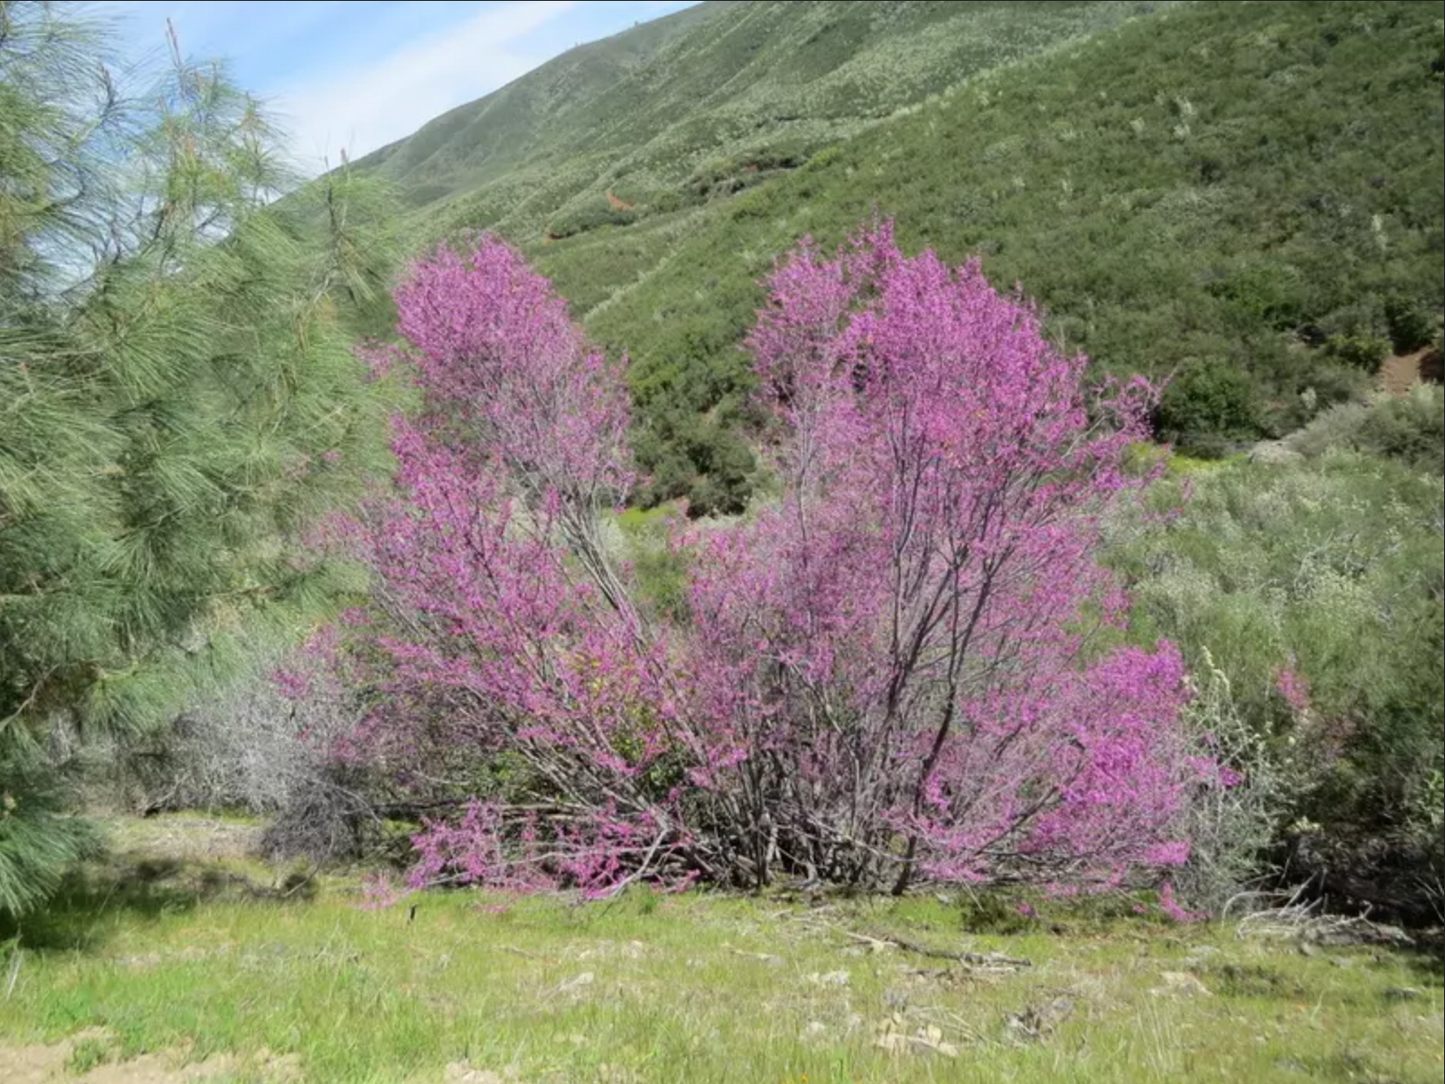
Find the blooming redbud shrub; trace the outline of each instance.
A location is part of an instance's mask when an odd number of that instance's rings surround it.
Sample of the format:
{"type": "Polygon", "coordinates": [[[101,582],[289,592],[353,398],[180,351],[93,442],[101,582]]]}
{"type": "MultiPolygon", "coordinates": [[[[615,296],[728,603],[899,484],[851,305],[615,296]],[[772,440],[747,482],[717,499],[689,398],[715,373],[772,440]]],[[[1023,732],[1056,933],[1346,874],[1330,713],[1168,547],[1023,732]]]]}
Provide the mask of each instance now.
{"type": "Polygon", "coordinates": [[[1070,892],[1119,885],[1187,860],[1182,813],[1193,790],[1221,784],[1213,763],[1195,755],[1180,717],[1188,689],[1177,650],[1109,649],[1125,619],[1125,598],[1096,559],[1104,517],[1145,483],[1126,461],[1157,398],[1143,381],[1088,392],[1084,358],[1056,351],[1025,301],[994,291],[975,264],[952,269],[931,253],[905,258],[886,224],[876,224],[831,257],[806,243],[771,276],[769,301],[748,341],[769,423],[762,438],[782,496],[747,519],[678,533],[673,542],[689,575],[687,606],[645,613],[604,526],[633,484],[623,366],[588,348],[548,283],[496,238],[422,259],[397,291],[399,346],[371,352],[378,365],[410,364],[425,403],[417,416],[395,421],[396,485],[353,530],[376,574],[375,619],[352,627],[376,665],[375,706],[354,741],[403,773],[408,757],[441,743],[482,763],[506,763],[506,785],[477,796],[459,817],[430,819],[418,834],[413,886],[447,882],[531,888],[563,884],[607,894],[632,881],[761,885],[782,874],[900,892],[916,880],[1027,881],[1070,892]]]}

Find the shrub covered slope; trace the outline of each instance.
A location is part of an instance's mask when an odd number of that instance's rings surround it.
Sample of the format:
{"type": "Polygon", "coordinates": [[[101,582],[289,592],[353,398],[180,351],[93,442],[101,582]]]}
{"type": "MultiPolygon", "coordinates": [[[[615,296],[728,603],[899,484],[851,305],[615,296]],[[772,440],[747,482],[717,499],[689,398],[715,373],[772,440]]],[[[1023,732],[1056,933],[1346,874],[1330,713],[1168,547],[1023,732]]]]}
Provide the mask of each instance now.
{"type": "Polygon", "coordinates": [[[931,244],[948,261],[978,254],[993,281],[1022,281],[1050,314],[1052,333],[1108,370],[1176,377],[1159,419],[1160,434],[1204,454],[1291,429],[1363,384],[1388,350],[1418,346],[1439,314],[1445,193],[1441,4],[1433,2],[1132,5],[706,5],[573,53],[380,154],[385,169],[411,190],[424,235],[490,226],[527,250],[609,349],[629,352],[640,414],[635,440],[655,500],[687,494],[698,511],[738,509],[754,483],[743,429],[747,360],[736,347],[763,295],[759,283],[775,256],[807,233],[831,245],[875,207],[897,217],[905,249],[931,244]],[[483,134],[511,131],[520,98],[539,99],[525,124],[526,166],[488,151],[483,134]],[[443,162],[470,162],[437,187],[443,162]],[[450,135],[418,162],[422,142],[439,140],[450,135]]]}

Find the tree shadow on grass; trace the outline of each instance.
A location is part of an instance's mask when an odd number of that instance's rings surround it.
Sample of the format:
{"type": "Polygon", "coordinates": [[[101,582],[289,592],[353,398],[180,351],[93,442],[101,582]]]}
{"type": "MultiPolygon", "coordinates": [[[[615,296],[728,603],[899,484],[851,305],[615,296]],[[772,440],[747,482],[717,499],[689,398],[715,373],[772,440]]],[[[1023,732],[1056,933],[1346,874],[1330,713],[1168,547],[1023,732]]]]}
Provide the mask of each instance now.
{"type": "Polygon", "coordinates": [[[1408,966],[1425,985],[1440,988],[1445,987],[1445,930],[1433,929],[1417,933],[1413,947],[1407,957],[1408,966]]]}
{"type": "Polygon", "coordinates": [[[70,874],[54,897],[38,912],[29,916],[17,927],[0,916],[0,943],[19,935],[22,946],[33,951],[96,952],[123,927],[119,919],[153,921],[192,911],[211,902],[245,902],[278,905],[306,904],[314,899],[318,888],[310,875],[295,872],[272,883],[264,883],[245,874],[211,863],[186,859],[121,856],[70,874]]]}

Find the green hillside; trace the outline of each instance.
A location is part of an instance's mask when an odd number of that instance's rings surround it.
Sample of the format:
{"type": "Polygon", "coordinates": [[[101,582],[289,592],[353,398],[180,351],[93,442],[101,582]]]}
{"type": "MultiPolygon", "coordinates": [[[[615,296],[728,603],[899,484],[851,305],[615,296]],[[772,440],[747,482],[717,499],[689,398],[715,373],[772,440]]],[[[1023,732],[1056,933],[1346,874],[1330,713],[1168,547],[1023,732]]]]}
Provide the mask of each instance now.
{"type": "Polygon", "coordinates": [[[569,52],[493,94],[437,118],[410,137],[362,160],[399,182],[433,227],[483,223],[523,237],[562,236],[682,205],[759,180],[758,175],[799,164],[813,151],[841,140],[971,73],[1082,33],[1116,24],[1139,6],[1131,3],[803,3],[789,2],[705,3],[569,52]]]}
{"type": "Polygon", "coordinates": [[[1093,355],[1102,370],[1175,377],[1159,422],[1162,435],[1206,454],[1293,429],[1324,407],[1361,389],[1390,346],[1408,350],[1434,335],[1445,291],[1445,108],[1441,107],[1445,4],[1410,3],[976,4],[708,4],[569,54],[376,156],[419,205],[413,213],[423,237],[488,226],[522,244],[609,348],[629,351],[639,409],[638,448],[658,499],[687,494],[699,510],[737,508],[749,490],[751,459],[743,439],[747,364],[736,344],[762,297],[757,283],[775,257],[807,233],[831,244],[875,210],[896,217],[905,247],[933,246],[952,261],[978,255],[996,282],[1018,282],[1045,307],[1058,338],[1093,355]]]}

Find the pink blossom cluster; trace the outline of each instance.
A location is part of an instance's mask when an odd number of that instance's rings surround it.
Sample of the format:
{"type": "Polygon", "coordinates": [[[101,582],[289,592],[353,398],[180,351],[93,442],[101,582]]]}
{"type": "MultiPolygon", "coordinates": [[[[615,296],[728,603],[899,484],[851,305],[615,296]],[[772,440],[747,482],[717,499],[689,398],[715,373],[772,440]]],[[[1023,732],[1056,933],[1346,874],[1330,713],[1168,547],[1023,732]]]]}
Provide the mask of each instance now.
{"type": "Polygon", "coordinates": [[[1274,672],[1275,688],[1294,714],[1299,717],[1305,717],[1310,710],[1311,702],[1308,680],[1305,676],[1292,666],[1280,666],[1274,672]]]}

